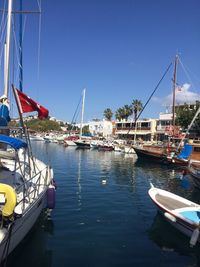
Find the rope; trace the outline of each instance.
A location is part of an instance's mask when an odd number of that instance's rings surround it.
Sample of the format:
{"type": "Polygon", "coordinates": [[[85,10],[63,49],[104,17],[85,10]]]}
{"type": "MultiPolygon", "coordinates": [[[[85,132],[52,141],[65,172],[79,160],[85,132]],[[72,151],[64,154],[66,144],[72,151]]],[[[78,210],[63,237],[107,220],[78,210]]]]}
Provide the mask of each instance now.
{"type": "Polygon", "coordinates": [[[41,11],[41,2],[39,6],[39,2],[38,0],[39,13],[40,11],[39,16],[39,24],[38,28],[39,26],[38,32],[39,30],[38,37],[38,74],[37,72],[38,76],[38,80],[39,79],[40,65],[40,57],[41,43],[41,18],[42,20],[41,11]]]}
{"type": "MultiPolygon", "coordinates": [[[[157,84],[155,88],[148,99],[144,106],[137,117],[136,116],[135,122],[135,126],[136,124],[136,123],[142,113],[149,102],[159,86],[162,81],[166,75],[172,65],[172,62],[171,62],[164,73],[161,78],[157,84]]],[[[133,127],[130,127],[130,128],[127,133],[128,134],[133,127]]]]}

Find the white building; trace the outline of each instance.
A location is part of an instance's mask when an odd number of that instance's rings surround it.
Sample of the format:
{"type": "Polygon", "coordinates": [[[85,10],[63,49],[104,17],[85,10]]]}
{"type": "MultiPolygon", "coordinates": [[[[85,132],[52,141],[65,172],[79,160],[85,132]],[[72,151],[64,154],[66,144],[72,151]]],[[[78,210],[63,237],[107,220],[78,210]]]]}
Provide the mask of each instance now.
{"type": "Polygon", "coordinates": [[[92,135],[99,135],[105,137],[110,137],[112,135],[113,131],[113,126],[111,121],[103,120],[94,120],[87,123],[88,126],[89,124],[89,130],[92,135]]]}

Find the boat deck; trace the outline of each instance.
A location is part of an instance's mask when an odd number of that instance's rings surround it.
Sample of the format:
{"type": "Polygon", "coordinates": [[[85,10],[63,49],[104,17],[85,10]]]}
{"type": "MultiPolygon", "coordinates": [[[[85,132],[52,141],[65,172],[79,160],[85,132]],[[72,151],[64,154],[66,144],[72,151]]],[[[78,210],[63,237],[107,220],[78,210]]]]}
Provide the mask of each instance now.
{"type": "Polygon", "coordinates": [[[171,210],[183,208],[190,207],[194,207],[197,205],[193,204],[188,205],[180,201],[173,199],[169,197],[157,194],[155,197],[157,202],[158,200],[158,202],[162,205],[166,207],[166,209],[171,210]]]}

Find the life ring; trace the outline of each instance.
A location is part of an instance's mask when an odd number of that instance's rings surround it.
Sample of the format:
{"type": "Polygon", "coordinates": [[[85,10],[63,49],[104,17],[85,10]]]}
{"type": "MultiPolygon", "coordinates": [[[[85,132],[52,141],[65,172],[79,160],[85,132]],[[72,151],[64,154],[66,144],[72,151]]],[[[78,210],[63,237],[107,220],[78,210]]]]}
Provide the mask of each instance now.
{"type": "Polygon", "coordinates": [[[14,188],[9,185],[0,183],[0,193],[5,195],[5,197],[6,201],[4,206],[2,210],[2,216],[7,217],[11,216],[13,214],[15,206],[16,206],[17,200],[16,192],[15,192],[14,188]]]}

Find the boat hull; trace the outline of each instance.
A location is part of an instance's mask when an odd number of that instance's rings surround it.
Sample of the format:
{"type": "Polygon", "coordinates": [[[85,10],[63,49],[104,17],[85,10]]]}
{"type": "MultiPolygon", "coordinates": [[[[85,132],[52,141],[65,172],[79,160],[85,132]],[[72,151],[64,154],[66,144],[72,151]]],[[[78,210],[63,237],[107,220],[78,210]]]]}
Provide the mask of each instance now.
{"type": "MultiPolygon", "coordinates": [[[[188,237],[191,237],[194,231],[198,226],[198,223],[194,223],[193,221],[186,219],[188,218],[183,217],[181,212],[187,211],[192,212],[200,212],[200,205],[197,204],[167,191],[155,188],[151,188],[149,191],[149,195],[152,200],[156,206],[158,210],[169,223],[175,228],[181,232],[188,237]],[[158,193],[157,198],[154,194],[153,190],[158,190],[158,193]],[[163,194],[164,191],[164,196],[163,194]]],[[[200,242],[200,235],[198,238],[198,242],[200,242]]]]}
{"type": "Polygon", "coordinates": [[[166,156],[162,153],[164,152],[158,151],[152,151],[147,149],[143,149],[134,147],[135,153],[137,154],[138,158],[142,159],[143,158],[147,158],[153,160],[160,161],[158,162],[163,162],[167,161],[166,156]]]}
{"type": "Polygon", "coordinates": [[[13,225],[12,227],[10,240],[8,240],[8,232],[5,237],[2,241],[0,245],[0,260],[4,260],[6,256],[6,254],[9,255],[18,245],[24,238],[34,225],[42,211],[46,206],[47,198],[47,188],[46,190],[42,192],[38,198],[28,209],[23,215],[15,220],[13,225]],[[7,253],[5,253],[5,248],[7,245],[9,241],[9,245],[7,253]]]}

